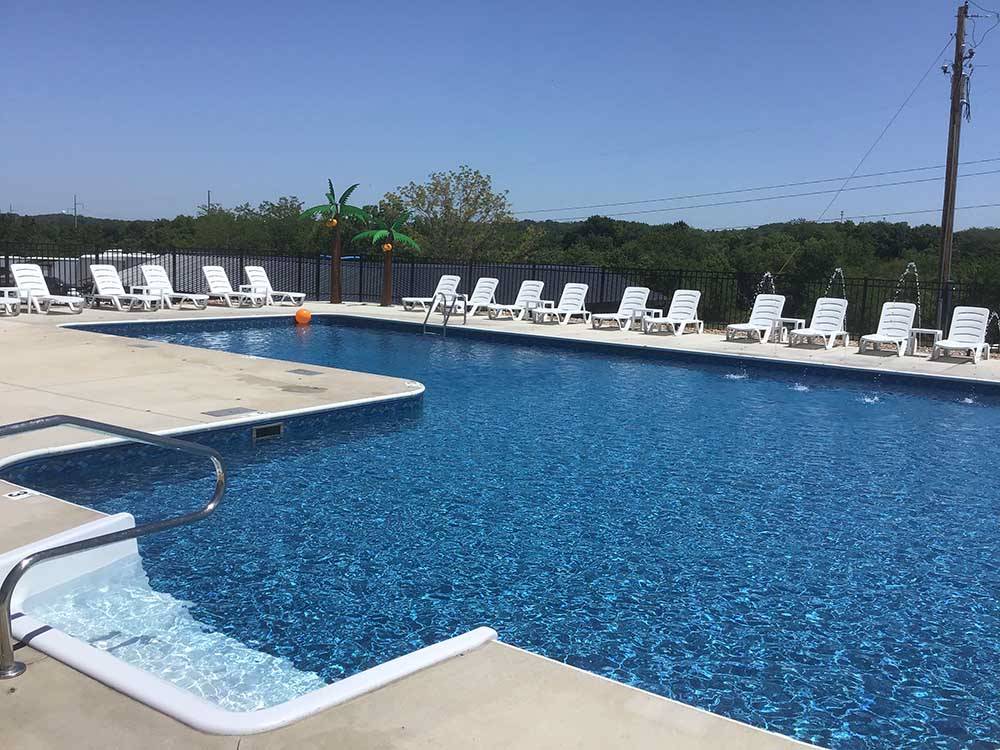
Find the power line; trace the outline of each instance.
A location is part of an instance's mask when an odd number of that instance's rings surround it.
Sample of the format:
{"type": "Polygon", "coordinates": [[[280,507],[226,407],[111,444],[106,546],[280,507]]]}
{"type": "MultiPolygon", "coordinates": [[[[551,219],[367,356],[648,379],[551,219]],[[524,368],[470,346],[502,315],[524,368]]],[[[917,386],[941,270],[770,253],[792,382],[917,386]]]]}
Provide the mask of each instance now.
{"type": "MultiPolygon", "coordinates": [[[[784,199],[848,192],[939,181],[944,177],[933,177],[857,186],[847,188],[842,187],[835,189],[799,192],[770,196],[766,196],[679,206],[611,213],[605,216],[612,217],[629,216],[668,212],[681,211],[693,209],[735,205],[784,199]]],[[[962,174],[962,178],[995,174],[1000,173],[1000,169],[962,174]]],[[[557,221],[580,221],[589,218],[588,216],[578,216],[574,217],[562,217],[557,221]]]]}
{"type": "Polygon", "coordinates": [[[886,124],[856,165],[850,176],[845,180],[840,190],[835,193],[817,219],[821,221],[847,185],[854,177],[868,157],[874,150],[930,73],[937,65],[941,57],[951,44],[954,35],[949,35],[948,40],[942,48],[935,56],[932,62],[886,124]]]}
{"type": "MultiPolygon", "coordinates": [[[[846,216],[836,219],[824,219],[821,223],[836,223],[847,220],[859,220],[891,216],[904,216],[940,212],[940,208],[899,211],[885,211],[861,215],[846,216]]],[[[765,225],[763,224],[711,227],[704,231],[724,231],[729,230],[752,229],[765,225]]],[[[989,203],[955,207],[958,210],[964,210],[985,208],[1000,207],[1000,203],[989,203]]],[[[789,222],[767,222],[767,224],[784,223],[789,222]]]]}
{"type": "MultiPolygon", "coordinates": [[[[512,211],[517,215],[537,214],[600,208],[607,208],[710,197],[804,186],[846,180],[846,176],[821,178],[776,184],[754,187],[750,187],[658,198],[552,208],[512,211]]],[[[930,165],[932,166],[916,167],[855,175],[853,179],[861,179],[925,171],[936,169],[943,169],[945,165],[930,165]]],[[[1000,161],[1000,157],[982,159],[960,162],[964,166],[1000,161]]]]}

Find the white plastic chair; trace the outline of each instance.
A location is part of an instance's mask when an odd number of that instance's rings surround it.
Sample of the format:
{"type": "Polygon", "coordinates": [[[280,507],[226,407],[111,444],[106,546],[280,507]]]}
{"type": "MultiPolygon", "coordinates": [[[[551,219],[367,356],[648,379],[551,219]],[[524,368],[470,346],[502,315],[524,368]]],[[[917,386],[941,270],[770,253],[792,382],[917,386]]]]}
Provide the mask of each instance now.
{"type": "Polygon", "coordinates": [[[778,319],[782,316],[785,299],[784,295],[770,294],[760,294],[756,297],[748,322],[746,323],[728,325],[726,331],[726,341],[734,341],[737,334],[744,334],[748,340],[752,340],[755,334],[759,343],[765,343],[779,323],[778,319]]]}
{"type": "Polygon", "coordinates": [[[703,333],[704,323],[699,319],[697,310],[701,294],[700,290],[689,290],[677,289],[674,293],[666,315],[658,314],[659,310],[646,318],[645,325],[645,333],[651,333],[655,330],[661,330],[665,327],[669,327],[674,335],[682,336],[686,327],[690,325],[694,325],[698,334],[703,333]]]}
{"type": "Polygon", "coordinates": [[[544,282],[537,280],[526,280],[521,283],[514,304],[491,304],[487,306],[487,312],[490,319],[500,318],[505,315],[513,319],[522,320],[530,306],[542,306],[541,294],[544,288],[544,282]]]}
{"type": "Polygon", "coordinates": [[[475,287],[467,302],[460,299],[456,302],[455,312],[462,313],[466,310],[467,304],[467,315],[474,316],[479,312],[487,309],[495,300],[495,292],[499,283],[499,279],[488,277],[483,277],[478,279],[475,287]]]}
{"type": "Polygon", "coordinates": [[[987,308],[963,306],[959,306],[954,309],[948,336],[934,344],[931,355],[931,360],[936,360],[939,349],[947,354],[953,351],[967,352],[971,353],[972,361],[977,364],[981,358],[989,360],[989,347],[985,340],[987,327],[990,317],[990,312],[987,308]]]}
{"type": "Polygon", "coordinates": [[[222,302],[229,307],[262,307],[266,301],[266,294],[234,290],[223,267],[219,266],[203,266],[202,270],[209,287],[209,300],[215,299],[222,302]]]}
{"type": "Polygon", "coordinates": [[[240,291],[263,294],[268,305],[275,305],[287,303],[300,307],[304,302],[306,294],[297,292],[279,291],[274,290],[265,269],[259,266],[245,266],[245,271],[249,284],[241,285],[240,291]]]}
{"type": "Polygon", "coordinates": [[[159,296],[169,309],[181,308],[188,303],[196,309],[206,309],[210,296],[203,294],[195,294],[176,292],[166,271],[162,265],[145,264],[140,267],[146,284],[142,286],[132,286],[130,290],[134,292],[141,291],[147,294],[159,296]]]}
{"type": "Polygon", "coordinates": [[[591,314],[585,309],[585,299],[589,288],[588,284],[576,283],[566,283],[557,306],[539,307],[531,311],[533,323],[544,323],[553,317],[560,325],[567,325],[572,317],[580,317],[583,323],[589,322],[591,314]]]}
{"type": "Polygon", "coordinates": [[[36,313],[48,313],[52,306],[59,306],[66,307],[71,314],[81,314],[84,304],[84,299],[80,297],[50,294],[46,281],[40,267],[36,264],[23,264],[15,263],[10,266],[20,300],[26,303],[30,313],[33,308],[36,313]]]}
{"type": "Polygon", "coordinates": [[[162,300],[160,296],[140,293],[126,293],[118,271],[114,265],[104,264],[90,264],[89,269],[95,285],[95,293],[89,296],[95,307],[99,307],[102,303],[109,303],[117,310],[121,312],[127,311],[160,309],[162,305],[162,300]]]}
{"type": "Polygon", "coordinates": [[[453,275],[442,275],[439,280],[432,297],[404,297],[401,301],[404,310],[417,310],[426,311],[429,305],[435,307],[442,301],[438,294],[443,294],[447,298],[456,295],[461,276],[453,275]]]}
{"type": "Polygon", "coordinates": [[[590,316],[591,323],[594,329],[598,329],[606,322],[615,323],[621,331],[629,330],[638,313],[646,311],[646,306],[650,292],[648,287],[627,287],[624,291],[617,313],[595,313],[590,316]]]}
{"type": "Polygon", "coordinates": [[[897,355],[903,357],[907,347],[916,311],[915,303],[895,302],[885,302],[882,307],[880,319],[875,333],[862,336],[859,341],[859,353],[863,353],[867,345],[871,345],[872,351],[877,351],[880,345],[886,344],[895,346],[897,355]]]}
{"type": "Polygon", "coordinates": [[[16,289],[8,290],[4,289],[0,289],[0,316],[11,317],[18,316],[20,313],[21,301],[16,289]]]}
{"type": "Polygon", "coordinates": [[[837,338],[843,338],[843,343],[845,347],[849,345],[849,335],[844,329],[848,302],[845,298],[823,298],[817,299],[809,326],[789,331],[789,346],[793,346],[799,343],[807,343],[816,337],[822,340],[827,351],[832,349],[836,342],[837,338]]]}

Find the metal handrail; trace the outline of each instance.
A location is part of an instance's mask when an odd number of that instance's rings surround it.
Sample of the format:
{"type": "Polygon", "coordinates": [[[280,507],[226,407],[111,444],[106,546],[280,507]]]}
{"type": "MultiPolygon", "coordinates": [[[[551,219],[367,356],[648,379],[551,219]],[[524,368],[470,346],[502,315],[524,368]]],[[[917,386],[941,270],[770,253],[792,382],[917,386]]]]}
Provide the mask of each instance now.
{"type": "MultiPolygon", "coordinates": [[[[15,660],[11,619],[11,605],[14,589],[26,572],[37,563],[75,553],[159,532],[198,521],[210,515],[222,500],[226,485],[226,474],[221,455],[212,448],[176,438],[158,435],[82,418],[63,415],[54,415],[0,426],[0,438],[55,426],[67,425],[113,436],[125,438],[131,441],[208,457],[213,463],[216,477],[214,492],[207,505],[198,511],[45,549],[29,554],[12,567],[0,586],[0,679],[12,678],[23,674],[26,668],[24,664],[15,660]]],[[[19,464],[31,458],[0,460],[0,469],[19,464]]]]}
{"type": "Polygon", "coordinates": [[[442,314],[443,318],[442,327],[442,337],[446,338],[447,325],[454,311],[455,305],[460,298],[463,302],[463,325],[467,325],[468,296],[464,294],[451,294],[443,292],[435,292],[430,306],[428,307],[423,324],[423,333],[426,334],[428,321],[435,308],[435,302],[439,296],[442,300],[442,314]],[[451,297],[451,301],[448,305],[448,297],[451,297]]]}

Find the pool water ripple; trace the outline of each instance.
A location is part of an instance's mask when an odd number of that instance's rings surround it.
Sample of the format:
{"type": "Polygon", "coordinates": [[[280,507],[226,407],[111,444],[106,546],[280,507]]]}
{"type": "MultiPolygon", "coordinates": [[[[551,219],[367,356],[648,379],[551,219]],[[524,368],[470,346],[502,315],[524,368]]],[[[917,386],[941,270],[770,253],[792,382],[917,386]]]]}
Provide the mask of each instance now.
{"type": "MultiPolygon", "coordinates": [[[[280,322],[171,324],[118,333],[417,380],[428,386],[423,405],[414,413],[333,419],[312,430],[291,425],[285,439],[252,447],[246,441],[218,440],[231,466],[232,486],[216,517],[199,526],[142,541],[141,549],[152,586],[188,603],[201,623],[330,681],[484,623],[495,627],[503,640],[577,666],[753,724],[834,748],[988,747],[1000,740],[1000,574],[996,485],[998,401],[978,392],[975,409],[961,403],[962,393],[802,371],[679,361],[449,337],[318,320],[305,331],[280,322]]],[[[21,477],[48,491],[108,511],[127,510],[142,518],[204,494],[208,477],[171,459],[152,472],[120,450],[106,452],[101,471],[57,470],[51,462],[27,467],[21,477]]]]}

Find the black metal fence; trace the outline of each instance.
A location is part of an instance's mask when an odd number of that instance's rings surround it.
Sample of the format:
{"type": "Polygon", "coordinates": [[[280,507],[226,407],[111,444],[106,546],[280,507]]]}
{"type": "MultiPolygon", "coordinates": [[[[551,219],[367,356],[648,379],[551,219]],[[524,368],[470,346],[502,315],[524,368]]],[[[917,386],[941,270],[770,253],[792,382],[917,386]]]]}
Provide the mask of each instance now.
{"type": "MultiPolygon", "coordinates": [[[[710,327],[745,319],[756,293],[761,290],[761,272],[619,269],[551,264],[450,261],[421,259],[396,259],[393,270],[393,296],[396,303],[403,296],[430,296],[441,274],[453,274],[462,277],[460,291],[470,292],[479,277],[499,278],[497,297],[499,301],[512,301],[522,280],[535,278],[545,283],[544,297],[557,299],[564,283],[579,282],[588,284],[587,305],[593,311],[615,309],[626,286],[645,286],[651,288],[650,307],[667,307],[674,290],[685,288],[701,290],[700,315],[710,327]]],[[[116,265],[126,286],[143,283],[140,266],[145,263],[164,265],[176,289],[195,293],[207,291],[201,266],[216,265],[224,267],[234,287],[245,282],[243,269],[247,264],[264,266],[275,289],[304,292],[309,300],[328,299],[331,262],[329,255],[283,255],[211,249],[133,250],[119,249],[73,248],[42,244],[0,243],[0,286],[11,285],[10,264],[21,262],[40,264],[53,293],[90,292],[92,284],[88,266],[96,262],[116,265]]],[[[857,278],[805,281],[776,277],[776,291],[786,296],[785,316],[809,318],[815,299],[823,295],[845,296],[849,301],[847,329],[855,334],[875,331],[883,302],[895,299],[918,303],[917,326],[934,326],[941,287],[937,282],[917,282],[911,275],[901,282],[895,279],[857,278]]],[[[355,257],[342,260],[342,288],[345,301],[378,302],[381,296],[383,265],[381,257],[355,257]]],[[[951,290],[952,305],[969,304],[993,308],[999,303],[995,291],[982,285],[955,283],[951,290]]]]}

